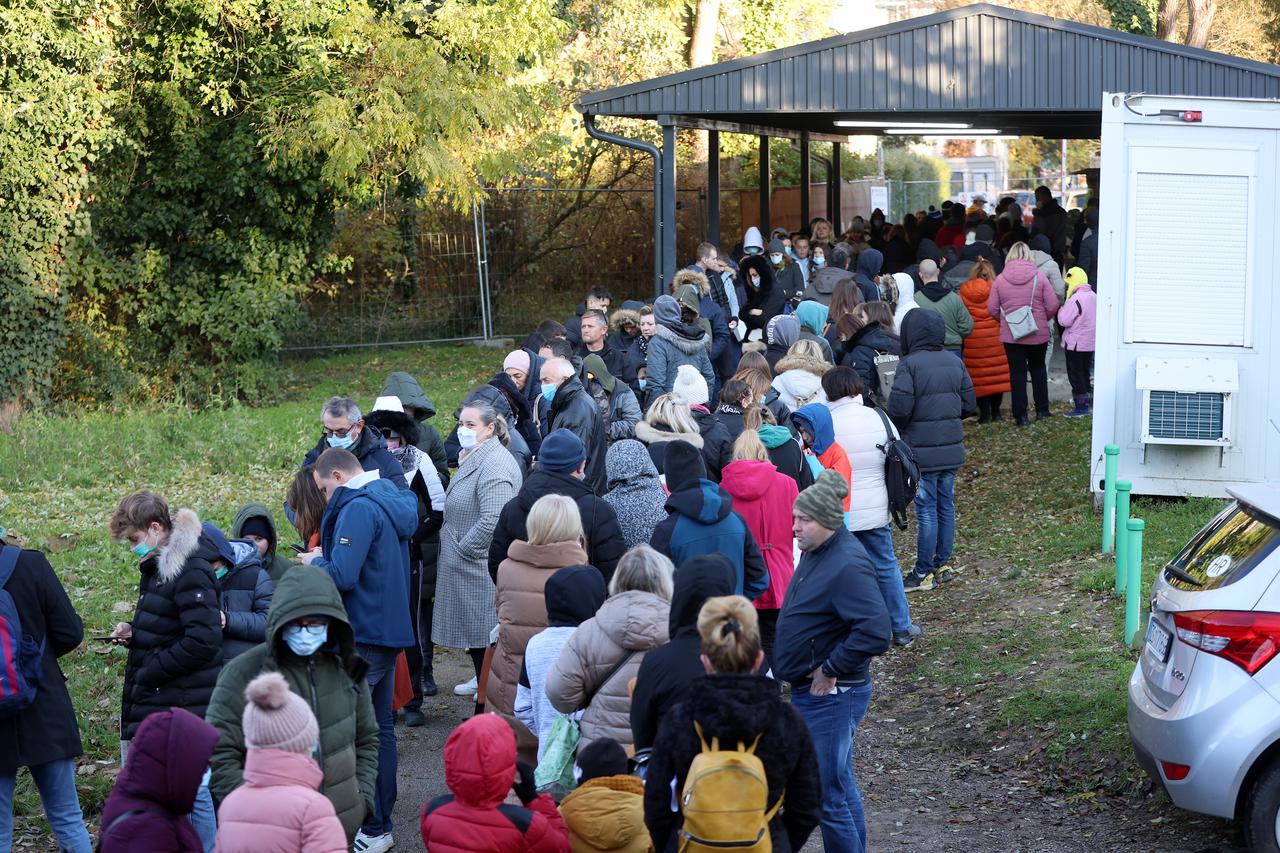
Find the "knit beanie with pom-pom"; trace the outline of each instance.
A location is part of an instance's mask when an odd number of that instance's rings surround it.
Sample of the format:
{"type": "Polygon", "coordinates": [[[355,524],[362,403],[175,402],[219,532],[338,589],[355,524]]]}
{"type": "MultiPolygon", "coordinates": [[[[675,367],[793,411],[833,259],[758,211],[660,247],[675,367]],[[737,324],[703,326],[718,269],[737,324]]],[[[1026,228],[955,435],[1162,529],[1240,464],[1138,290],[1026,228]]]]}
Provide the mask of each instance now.
{"type": "Polygon", "coordinates": [[[291,691],[284,677],[278,672],[266,672],[251,680],[245,691],[247,702],[243,712],[242,723],[246,749],[276,749],[305,754],[310,754],[319,736],[318,724],[313,713],[305,700],[291,691]]]}

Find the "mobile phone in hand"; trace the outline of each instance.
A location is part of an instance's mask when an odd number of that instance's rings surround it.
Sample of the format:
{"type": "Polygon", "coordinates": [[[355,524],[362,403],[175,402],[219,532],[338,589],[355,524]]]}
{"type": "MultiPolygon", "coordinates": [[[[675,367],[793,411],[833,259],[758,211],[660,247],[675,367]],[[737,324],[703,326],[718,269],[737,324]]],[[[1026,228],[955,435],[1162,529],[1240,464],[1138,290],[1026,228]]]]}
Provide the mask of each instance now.
{"type": "Polygon", "coordinates": [[[301,543],[292,543],[290,546],[295,553],[300,554],[306,551],[306,547],[301,543]]]}

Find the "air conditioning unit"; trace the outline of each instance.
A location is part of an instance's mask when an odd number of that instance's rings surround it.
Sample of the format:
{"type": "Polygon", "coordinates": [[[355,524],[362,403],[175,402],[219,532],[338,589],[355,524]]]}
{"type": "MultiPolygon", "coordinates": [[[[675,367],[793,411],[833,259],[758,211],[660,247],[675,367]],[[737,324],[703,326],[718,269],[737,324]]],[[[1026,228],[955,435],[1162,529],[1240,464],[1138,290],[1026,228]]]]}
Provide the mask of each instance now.
{"type": "Polygon", "coordinates": [[[1239,388],[1238,363],[1230,360],[1204,358],[1200,359],[1139,357],[1136,364],[1136,385],[1141,394],[1142,409],[1141,428],[1141,443],[1196,446],[1230,446],[1232,442],[1232,419],[1233,399],[1239,388]]]}

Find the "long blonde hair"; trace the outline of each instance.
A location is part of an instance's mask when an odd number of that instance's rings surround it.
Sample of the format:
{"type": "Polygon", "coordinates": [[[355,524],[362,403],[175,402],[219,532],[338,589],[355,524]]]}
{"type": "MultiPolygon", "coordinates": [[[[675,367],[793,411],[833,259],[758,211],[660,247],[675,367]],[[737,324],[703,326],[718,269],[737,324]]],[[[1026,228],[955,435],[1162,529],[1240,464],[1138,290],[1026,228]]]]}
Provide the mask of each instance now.
{"type": "Polygon", "coordinates": [[[691,434],[701,434],[698,425],[694,419],[689,406],[677,401],[671,393],[658,396],[645,416],[645,421],[651,426],[668,428],[671,432],[691,434]]]}
{"type": "Polygon", "coordinates": [[[769,458],[767,450],[763,444],[756,429],[749,429],[745,429],[734,442],[732,450],[732,457],[734,461],[747,460],[767,462],[769,458]]]}
{"type": "Polygon", "coordinates": [[[749,673],[754,671],[761,648],[758,619],[755,607],[744,597],[735,595],[710,598],[705,602],[698,615],[697,626],[701,640],[702,653],[707,657],[716,673],[749,673]]]}

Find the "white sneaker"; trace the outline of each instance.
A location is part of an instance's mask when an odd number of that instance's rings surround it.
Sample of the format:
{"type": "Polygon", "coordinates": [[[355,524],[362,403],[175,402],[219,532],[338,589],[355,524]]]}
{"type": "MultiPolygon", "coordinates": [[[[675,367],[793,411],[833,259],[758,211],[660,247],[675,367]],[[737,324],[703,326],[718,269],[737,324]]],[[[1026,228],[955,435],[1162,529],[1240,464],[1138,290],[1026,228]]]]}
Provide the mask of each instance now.
{"type": "Polygon", "coordinates": [[[352,849],[358,853],[384,853],[394,847],[394,840],[391,833],[375,836],[366,835],[362,829],[357,832],[352,849]]]}
{"type": "Polygon", "coordinates": [[[455,695],[462,696],[475,696],[478,692],[478,681],[477,677],[472,677],[469,681],[455,686],[454,691],[455,695]]]}

